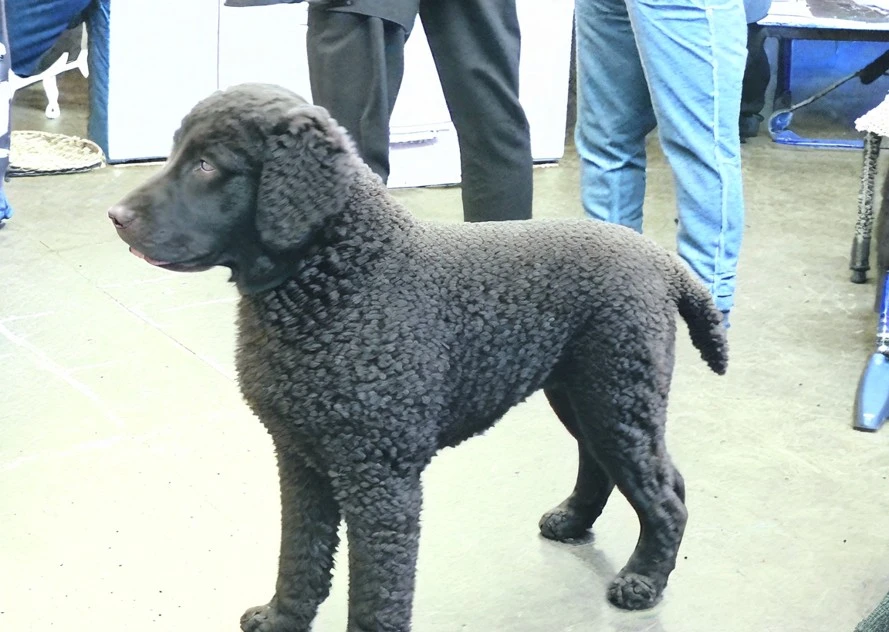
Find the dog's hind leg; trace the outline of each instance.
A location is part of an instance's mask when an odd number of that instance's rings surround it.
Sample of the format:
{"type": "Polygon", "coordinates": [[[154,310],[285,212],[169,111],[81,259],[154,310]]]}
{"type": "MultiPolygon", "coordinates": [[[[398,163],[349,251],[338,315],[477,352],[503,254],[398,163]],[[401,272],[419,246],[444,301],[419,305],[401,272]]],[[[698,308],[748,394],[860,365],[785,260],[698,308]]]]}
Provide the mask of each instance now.
{"type": "Polygon", "coordinates": [[[601,442],[597,453],[615,479],[616,484],[638,514],[641,532],[635,549],[628,562],[609,587],[608,598],[617,607],[634,610],[651,607],[659,600],[674,567],[687,520],[687,511],[682,498],[684,487],[682,480],[666,453],[662,439],[646,444],[622,445],[618,442],[601,442]]]}
{"type": "Polygon", "coordinates": [[[329,482],[326,477],[307,466],[298,456],[279,452],[278,460],[281,489],[282,532],[278,574],[275,595],[267,605],[251,608],[241,617],[241,627],[244,632],[308,632],[320,604],[329,594],[334,554],[339,541],[337,529],[340,521],[340,513],[329,482]]]}
{"type": "MultiPolygon", "coordinates": [[[[684,482],[669,458],[664,444],[662,411],[640,411],[630,400],[619,403],[612,399],[612,423],[604,424],[593,422],[584,426],[584,432],[597,459],[635,510],[639,519],[641,532],[632,556],[609,588],[608,598],[616,606],[627,609],[644,609],[652,606],[658,601],[674,567],[687,519],[687,511],[684,504],[684,482]],[[653,414],[656,418],[641,420],[638,415],[653,414]]],[[[648,399],[645,395],[637,393],[639,399],[648,399]]],[[[597,412],[594,417],[599,420],[601,413],[597,412]]],[[[622,396],[626,397],[629,389],[623,391],[622,396]]]]}
{"type": "Polygon", "coordinates": [[[576,355],[570,371],[571,379],[567,386],[582,436],[598,462],[635,510],[640,524],[640,535],[632,556],[609,588],[608,598],[616,606],[627,609],[641,609],[653,606],[659,599],[675,564],[688,513],[684,503],[684,483],[667,453],[664,436],[668,393],[673,363],[672,341],[666,338],[663,346],[650,339],[644,345],[627,337],[616,337],[608,340],[586,341],[583,352],[576,355]]]}
{"type": "Polygon", "coordinates": [[[649,608],[659,600],[674,567],[687,520],[687,511],[682,498],[684,487],[682,480],[666,453],[662,439],[628,445],[619,441],[599,443],[597,454],[615,480],[617,486],[626,497],[638,515],[641,532],[635,549],[628,562],[609,587],[608,598],[615,606],[631,610],[649,608]]]}
{"type": "Polygon", "coordinates": [[[539,523],[541,534],[546,538],[559,541],[569,541],[583,538],[601,513],[614,487],[612,480],[595,459],[592,452],[587,448],[579,427],[576,413],[566,389],[561,386],[551,386],[544,389],[551,406],[562,423],[578,443],[578,471],[575,487],[570,496],[557,506],[544,514],[539,523]]]}
{"type": "Polygon", "coordinates": [[[411,617],[420,529],[419,521],[422,497],[419,473],[395,473],[387,466],[371,463],[366,466],[360,476],[349,477],[349,482],[340,481],[337,491],[342,496],[341,504],[346,521],[349,553],[349,599],[348,632],[409,632],[411,628],[411,617]]]}

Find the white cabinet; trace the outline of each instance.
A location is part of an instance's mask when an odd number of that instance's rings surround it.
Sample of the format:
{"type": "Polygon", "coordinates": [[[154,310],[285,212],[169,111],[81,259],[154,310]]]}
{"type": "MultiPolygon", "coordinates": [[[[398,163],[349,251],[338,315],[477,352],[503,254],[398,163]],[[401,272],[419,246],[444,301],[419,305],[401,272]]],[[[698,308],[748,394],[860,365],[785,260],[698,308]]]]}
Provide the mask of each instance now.
{"type": "Polygon", "coordinates": [[[532,153],[536,161],[547,161],[558,160],[563,156],[566,125],[574,1],[570,0],[518,0],[517,5],[522,35],[522,46],[520,70],[520,98],[530,123],[531,132],[532,153]]]}

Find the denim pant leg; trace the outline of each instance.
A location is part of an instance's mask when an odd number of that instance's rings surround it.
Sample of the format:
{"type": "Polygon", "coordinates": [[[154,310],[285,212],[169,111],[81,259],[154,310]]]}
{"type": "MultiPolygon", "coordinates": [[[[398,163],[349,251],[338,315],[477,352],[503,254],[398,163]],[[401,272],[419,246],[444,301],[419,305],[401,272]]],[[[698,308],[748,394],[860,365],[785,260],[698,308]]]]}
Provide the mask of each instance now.
{"type": "Polygon", "coordinates": [[[738,125],[742,82],[746,59],[746,23],[742,0],[627,0],[629,10],[657,119],[662,146],[673,171],[676,184],[679,220],[678,253],[708,286],[720,310],[729,310],[733,305],[736,271],[743,230],[744,212],[738,125]]]}
{"type": "Polygon", "coordinates": [[[585,212],[589,217],[624,225],[641,232],[646,168],[645,137],[655,126],[654,114],[625,0],[577,0],[575,7],[577,79],[577,121],[575,129],[575,144],[580,158],[581,196],[585,212]]]}

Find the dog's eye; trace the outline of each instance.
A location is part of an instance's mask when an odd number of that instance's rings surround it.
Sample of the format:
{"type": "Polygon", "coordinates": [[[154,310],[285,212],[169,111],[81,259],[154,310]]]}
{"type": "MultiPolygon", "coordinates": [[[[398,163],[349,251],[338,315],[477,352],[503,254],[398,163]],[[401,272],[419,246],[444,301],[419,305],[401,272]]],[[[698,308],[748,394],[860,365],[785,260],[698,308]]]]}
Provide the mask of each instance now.
{"type": "Polygon", "coordinates": [[[199,169],[204,172],[209,173],[216,171],[216,168],[211,164],[205,160],[201,159],[199,163],[199,169]]]}

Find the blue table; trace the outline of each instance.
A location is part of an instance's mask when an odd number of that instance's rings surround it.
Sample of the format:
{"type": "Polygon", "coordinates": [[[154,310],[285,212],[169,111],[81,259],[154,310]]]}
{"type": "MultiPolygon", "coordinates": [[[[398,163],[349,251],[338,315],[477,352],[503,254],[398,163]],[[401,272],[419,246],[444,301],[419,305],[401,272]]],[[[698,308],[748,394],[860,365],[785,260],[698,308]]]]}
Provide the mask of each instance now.
{"type": "MultiPolygon", "coordinates": [[[[791,76],[794,40],[860,41],[889,42],[889,0],[871,0],[872,4],[859,4],[852,0],[841,2],[834,0],[773,0],[769,14],[758,22],[764,29],[766,37],[775,37],[778,42],[774,111],[769,122],[769,130],[775,142],[787,145],[833,148],[862,149],[863,144],[861,140],[803,138],[787,128],[790,122],[790,114],[783,114],[792,106],[791,76]]],[[[815,100],[847,80],[851,79],[857,75],[851,75],[797,106],[801,106],[815,100]]]]}

